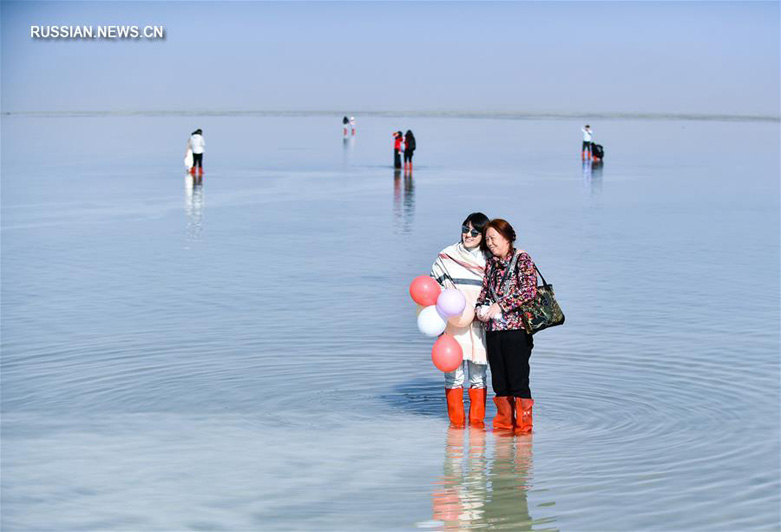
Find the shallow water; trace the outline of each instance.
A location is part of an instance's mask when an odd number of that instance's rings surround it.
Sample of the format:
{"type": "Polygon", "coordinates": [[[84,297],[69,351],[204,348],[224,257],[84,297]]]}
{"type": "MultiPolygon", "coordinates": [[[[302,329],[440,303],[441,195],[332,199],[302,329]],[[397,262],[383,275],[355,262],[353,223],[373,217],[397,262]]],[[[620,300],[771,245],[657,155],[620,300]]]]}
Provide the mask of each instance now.
{"type": "Polygon", "coordinates": [[[580,123],[573,120],[506,120],[491,118],[358,117],[358,136],[344,143],[340,136],[340,116],[53,117],[3,116],[2,129],[2,530],[315,529],[319,530],[501,528],[512,530],[738,530],[779,528],[779,127],[773,122],[663,121],[612,120],[592,125],[607,154],[602,167],[579,161],[580,123]],[[457,239],[461,220],[474,209],[509,220],[555,290],[568,319],[565,326],[538,334],[532,363],[536,434],[531,438],[496,438],[491,432],[448,430],[441,376],[429,362],[431,340],[418,334],[407,283],[428,271],[437,251],[457,239]],[[187,133],[203,127],[207,145],[203,186],[193,186],[181,167],[187,133]],[[419,143],[412,177],[393,174],[391,131],[413,128],[419,143]]]}

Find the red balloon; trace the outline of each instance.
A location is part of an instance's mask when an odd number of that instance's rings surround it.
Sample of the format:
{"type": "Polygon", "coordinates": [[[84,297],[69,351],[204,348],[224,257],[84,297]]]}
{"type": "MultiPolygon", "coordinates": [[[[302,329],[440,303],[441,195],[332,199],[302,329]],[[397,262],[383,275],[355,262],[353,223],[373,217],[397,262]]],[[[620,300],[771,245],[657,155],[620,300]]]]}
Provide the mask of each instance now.
{"type": "Polygon", "coordinates": [[[435,343],[432,350],[432,361],[436,368],[444,372],[449,372],[453,371],[459,367],[463,360],[463,352],[459,343],[451,336],[447,334],[442,334],[435,343]]]}
{"type": "Polygon", "coordinates": [[[441,288],[437,282],[432,278],[428,276],[419,276],[414,279],[409,288],[409,291],[412,298],[416,303],[425,307],[426,306],[436,305],[437,300],[441,292],[441,288]]]}

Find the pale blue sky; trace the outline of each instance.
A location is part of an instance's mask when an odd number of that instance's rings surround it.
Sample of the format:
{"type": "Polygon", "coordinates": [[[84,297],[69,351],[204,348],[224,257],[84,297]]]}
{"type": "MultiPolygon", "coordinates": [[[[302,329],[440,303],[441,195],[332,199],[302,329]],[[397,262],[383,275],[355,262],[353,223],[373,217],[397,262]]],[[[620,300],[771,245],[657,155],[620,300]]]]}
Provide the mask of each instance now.
{"type": "Polygon", "coordinates": [[[2,2],[2,111],[267,110],[411,110],[549,112],[698,113],[779,115],[779,2],[649,2],[421,3],[119,2],[2,2]],[[30,25],[165,25],[166,41],[35,41],[30,38],[30,25]]]}

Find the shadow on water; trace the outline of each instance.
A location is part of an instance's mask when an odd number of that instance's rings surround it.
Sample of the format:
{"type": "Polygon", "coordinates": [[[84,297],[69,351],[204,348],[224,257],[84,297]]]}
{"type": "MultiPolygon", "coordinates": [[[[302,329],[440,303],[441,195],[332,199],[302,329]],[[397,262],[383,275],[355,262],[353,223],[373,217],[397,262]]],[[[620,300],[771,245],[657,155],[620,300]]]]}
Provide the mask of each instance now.
{"type": "MultiPolygon", "coordinates": [[[[534,520],[529,512],[528,494],[530,487],[533,442],[531,436],[493,436],[494,444],[493,457],[489,457],[488,434],[485,430],[471,428],[467,430],[450,427],[447,431],[443,469],[443,475],[436,481],[432,494],[432,519],[445,530],[455,530],[479,528],[493,528],[521,531],[542,530],[538,526],[551,520],[534,520]]],[[[552,531],[557,528],[546,528],[552,531]]]]}
{"type": "Polygon", "coordinates": [[[185,177],[185,210],[187,221],[186,242],[195,242],[202,239],[203,229],[203,222],[204,200],[202,179],[198,179],[188,174],[185,177]]]}
{"type": "Polygon", "coordinates": [[[414,192],[414,182],[411,171],[405,171],[402,178],[402,171],[399,169],[394,169],[393,177],[394,189],[394,218],[396,227],[403,233],[410,233],[413,224],[415,207],[414,192]]]}
{"type": "Polygon", "coordinates": [[[395,386],[390,394],[383,395],[382,399],[394,408],[414,414],[446,418],[446,411],[444,391],[444,383],[443,379],[420,378],[395,386]]]}

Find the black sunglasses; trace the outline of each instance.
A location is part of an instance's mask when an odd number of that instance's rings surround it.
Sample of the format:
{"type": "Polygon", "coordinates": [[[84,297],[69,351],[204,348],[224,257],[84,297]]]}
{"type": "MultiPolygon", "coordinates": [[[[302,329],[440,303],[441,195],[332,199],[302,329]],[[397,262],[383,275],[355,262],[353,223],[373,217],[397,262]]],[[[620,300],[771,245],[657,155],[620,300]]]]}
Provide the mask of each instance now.
{"type": "Polygon", "coordinates": [[[475,237],[481,234],[481,232],[475,229],[470,230],[468,226],[467,225],[463,225],[461,229],[462,234],[468,233],[473,237],[475,237]]]}

